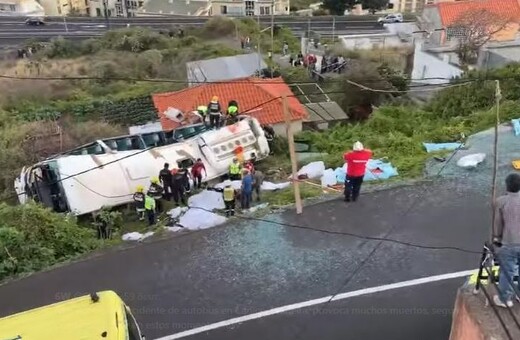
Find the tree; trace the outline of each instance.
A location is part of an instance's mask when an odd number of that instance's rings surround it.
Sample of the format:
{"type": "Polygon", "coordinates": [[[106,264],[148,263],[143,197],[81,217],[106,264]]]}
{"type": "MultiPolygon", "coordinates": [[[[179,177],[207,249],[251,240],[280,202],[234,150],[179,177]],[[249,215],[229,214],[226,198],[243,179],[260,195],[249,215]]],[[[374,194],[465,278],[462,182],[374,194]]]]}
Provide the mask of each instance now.
{"type": "Polygon", "coordinates": [[[368,10],[371,14],[374,14],[378,11],[387,8],[388,4],[389,4],[389,0],[361,0],[361,3],[363,8],[368,10]]]}
{"type": "Polygon", "coordinates": [[[484,9],[471,9],[460,16],[447,30],[447,34],[448,38],[456,38],[458,43],[457,52],[460,61],[463,66],[476,63],[480,48],[492,39],[497,33],[506,29],[513,21],[512,17],[499,15],[484,9]]]}
{"type": "Polygon", "coordinates": [[[356,0],[324,0],[322,6],[322,8],[327,10],[329,11],[331,15],[344,15],[345,10],[350,9],[356,4],[356,0]]]}

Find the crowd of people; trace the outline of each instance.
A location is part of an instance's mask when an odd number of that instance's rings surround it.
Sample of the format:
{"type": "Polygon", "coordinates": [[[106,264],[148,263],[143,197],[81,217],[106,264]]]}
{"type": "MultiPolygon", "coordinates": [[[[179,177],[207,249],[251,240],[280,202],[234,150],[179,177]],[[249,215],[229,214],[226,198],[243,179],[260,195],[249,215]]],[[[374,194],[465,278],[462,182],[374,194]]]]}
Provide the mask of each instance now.
{"type": "Polygon", "coordinates": [[[291,56],[289,59],[289,63],[294,67],[298,67],[302,66],[307,68],[311,74],[323,74],[333,72],[340,74],[345,68],[347,63],[345,58],[341,55],[333,55],[327,54],[322,57],[320,65],[318,63],[318,59],[316,55],[310,53],[304,56],[301,52],[296,56],[291,56]]]}
{"type": "Polygon", "coordinates": [[[238,122],[238,118],[239,112],[238,104],[236,100],[230,100],[225,111],[223,110],[223,106],[221,105],[217,96],[213,96],[211,100],[208,105],[202,105],[198,106],[196,111],[200,118],[203,123],[206,124],[209,122],[209,126],[213,129],[219,128],[225,125],[231,125],[238,122]]]}
{"type": "MultiPolygon", "coordinates": [[[[190,170],[186,167],[179,169],[175,168],[171,169],[169,164],[165,163],[163,169],[160,170],[157,177],[152,177],[147,191],[142,185],[137,186],[136,191],[133,196],[137,213],[140,220],[147,220],[150,226],[156,224],[158,214],[164,212],[164,201],[174,201],[176,206],[187,205],[187,196],[199,189],[202,189],[202,179],[208,177],[205,166],[201,159],[197,159],[190,170]]],[[[208,190],[222,192],[225,205],[225,210],[226,216],[233,216],[235,212],[236,201],[239,200],[241,209],[249,209],[253,200],[253,193],[256,193],[257,200],[260,201],[260,188],[264,180],[264,176],[262,172],[255,169],[255,164],[256,158],[253,153],[251,159],[241,164],[236,157],[231,164],[227,175],[228,179],[224,182],[224,188],[207,187],[208,190]],[[241,180],[241,187],[239,191],[232,188],[232,181],[241,180]]]]}

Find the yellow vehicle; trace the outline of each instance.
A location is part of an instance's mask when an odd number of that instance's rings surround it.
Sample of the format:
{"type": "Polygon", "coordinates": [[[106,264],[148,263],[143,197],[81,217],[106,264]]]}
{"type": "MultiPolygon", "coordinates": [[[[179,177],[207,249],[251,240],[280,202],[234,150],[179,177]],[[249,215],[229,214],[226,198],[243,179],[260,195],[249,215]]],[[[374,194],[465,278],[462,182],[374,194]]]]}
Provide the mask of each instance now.
{"type": "Polygon", "coordinates": [[[9,316],[0,319],[0,340],[55,340],[59,339],[76,340],[104,339],[109,340],[140,340],[144,339],[133,315],[120,297],[114,291],[104,291],[72,299],[41,307],[9,316]]]}

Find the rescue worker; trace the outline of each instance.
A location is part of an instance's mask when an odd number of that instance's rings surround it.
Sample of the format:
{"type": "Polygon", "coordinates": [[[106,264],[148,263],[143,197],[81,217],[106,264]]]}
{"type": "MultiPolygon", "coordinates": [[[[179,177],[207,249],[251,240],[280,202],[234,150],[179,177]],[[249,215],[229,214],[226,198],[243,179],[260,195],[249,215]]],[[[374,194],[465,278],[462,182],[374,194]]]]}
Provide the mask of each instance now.
{"type": "Polygon", "coordinates": [[[257,201],[261,201],[260,194],[261,187],[265,178],[264,174],[260,171],[256,170],[253,174],[253,190],[256,194],[257,198],[257,201]]]}
{"type": "Polygon", "coordinates": [[[206,178],[207,176],[207,172],[204,164],[200,158],[198,158],[192,167],[191,171],[194,183],[194,187],[196,187],[199,189],[201,188],[202,178],[202,170],[204,170],[205,176],[206,178]]]}
{"type": "Polygon", "coordinates": [[[235,100],[231,100],[228,104],[227,113],[227,124],[230,125],[235,123],[238,122],[238,104],[235,100]]]}
{"type": "Polygon", "coordinates": [[[240,180],[241,168],[241,166],[237,158],[233,158],[233,162],[230,164],[229,169],[229,178],[231,181],[236,180],[240,180]]]}
{"type": "Polygon", "coordinates": [[[197,108],[197,113],[201,116],[202,122],[203,123],[205,124],[206,122],[206,118],[208,111],[208,107],[203,105],[199,105],[197,108]]]}
{"type": "Polygon", "coordinates": [[[230,180],[226,180],[223,184],[224,184],[225,188],[208,188],[208,190],[211,190],[224,193],[223,194],[223,198],[225,205],[225,209],[226,217],[234,216],[235,214],[236,191],[233,189],[232,184],[230,180]]]}
{"type": "Polygon", "coordinates": [[[154,206],[157,210],[158,213],[162,212],[162,203],[161,201],[164,189],[163,188],[159,183],[159,178],[157,177],[152,177],[151,180],[151,184],[148,190],[148,195],[149,195],[154,198],[155,202],[154,206]]]}
{"type": "Polygon", "coordinates": [[[172,189],[172,176],[169,168],[169,164],[165,163],[163,168],[159,173],[159,178],[161,182],[164,189],[164,197],[167,201],[171,199],[172,189]]]}
{"type": "Polygon", "coordinates": [[[363,144],[358,141],[353,144],[353,150],[344,154],[344,159],[347,164],[347,170],[345,182],[345,188],[344,193],[346,202],[352,201],[356,201],[360,192],[366,170],[366,166],[372,155],[372,151],[364,148],[363,144]]]}
{"type": "Polygon", "coordinates": [[[261,125],[262,128],[264,132],[264,134],[267,140],[269,148],[270,148],[270,154],[273,154],[273,145],[275,134],[274,130],[271,126],[267,125],[261,125]]]}
{"type": "Polygon", "coordinates": [[[209,120],[211,128],[219,128],[220,126],[221,107],[217,96],[213,96],[211,101],[208,105],[208,108],[209,120]]]}
{"type": "Polygon", "coordinates": [[[246,171],[247,169],[250,174],[254,174],[255,171],[253,162],[250,160],[246,162],[244,166],[244,168],[246,171]]]}
{"type": "Polygon", "coordinates": [[[244,209],[249,209],[252,200],[253,182],[253,178],[251,174],[250,174],[248,170],[244,170],[244,175],[242,179],[241,194],[240,193],[241,199],[241,208],[244,209]]]}
{"type": "Polygon", "coordinates": [[[154,193],[150,193],[150,191],[148,191],[145,196],[144,206],[148,219],[148,223],[150,227],[156,223],[156,216],[155,218],[156,210],[156,201],[152,195],[154,195],[154,193]]]}
{"type": "Polygon", "coordinates": [[[184,191],[185,193],[189,194],[191,190],[190,181],[190,173],[186,166],[181,169],[182,176],[183,174],[184,191]]]}
{"type": "Polygon", "coordinates": [[[138,216],[140,221],[144,220],[145,208],[145,201],[144,186],[140,185],[136,186],[136,191],[133,196],[133,200],[135,201],[135,205],[138,216]]]}
{"type": "Polygon", "coordinates": [[[173,169],[172,172],[172,192],[173,198],[177,206],[178,206],[180,202],[186,205],[186,202],[184,194],[185,185],[185,181],[184,174],[177,169],[173,169]]]}

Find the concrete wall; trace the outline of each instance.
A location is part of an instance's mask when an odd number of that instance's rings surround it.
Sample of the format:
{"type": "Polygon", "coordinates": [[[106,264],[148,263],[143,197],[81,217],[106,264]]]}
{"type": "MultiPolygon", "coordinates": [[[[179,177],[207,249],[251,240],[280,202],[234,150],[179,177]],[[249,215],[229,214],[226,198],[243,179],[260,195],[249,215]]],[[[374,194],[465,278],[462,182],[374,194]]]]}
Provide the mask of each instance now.
{"type": "Polygon", "coordinates": [[[369,49],[379,48],[400,47],[404,46],[400,39],[397,35],[383,35],[373,34],[371,35],[362,35],[342,36],[340,37],[342,45],[347,49],[369,49]]]}
{"type": "MultiPolygon", "coordinates": [[[[272,126],[277,136],[287,137],[286,131],[286,127],[285,123],[279,123],[281,124],[276,124],[272,126]]],[[[302,125],[303,125],[301,120],[297,121],[292,121],[291,126],[292,132],[295,134],[302,131],[302,125]]]]}
{"type": "Polygon", "coordinates": [[[437,84],[448,83],[450,80],[433,79],[421,81],[417,81],[416,79],[434,78],[446,78],[450,79],[462,75],[463,71],[457,67],[429,53],[422,51],[422,44],[416,44],[414,54],[414,58],[412,74],[411,78],[415,81],[430,84],[437,84]]]}
{"type": "Polygon", "coordinates": [[[456,298],[452,322],[452,326],[449,340],[484,340],[484,336],[479,324],[476,321],[469,312],[465,302],[464,295],[459,291],[456,298]]]}

